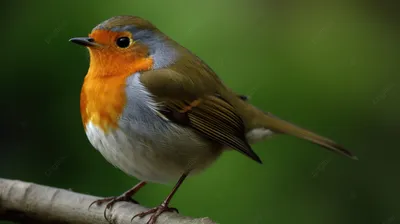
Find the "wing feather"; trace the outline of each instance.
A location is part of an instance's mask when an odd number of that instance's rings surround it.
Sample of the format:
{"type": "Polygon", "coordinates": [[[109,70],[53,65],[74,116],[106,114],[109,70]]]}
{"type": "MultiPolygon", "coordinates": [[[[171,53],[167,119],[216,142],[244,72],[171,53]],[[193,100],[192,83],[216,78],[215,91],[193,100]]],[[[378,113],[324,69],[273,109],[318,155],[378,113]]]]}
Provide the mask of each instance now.
{"type": "MultiPolygon", "coordinates": [[[[195,63],[186,63],[185,66],[174,65],[169,68],[154,70],[142,73],[140,79],[143,84],[149,91],[160,105],[159,112],[171,121],[177,124],[187,126],[198,132],[201,136],[219,144],[237,150],[255,161],[262,163],[247,141],[245,134],[246,129],[243,121],[231,104],[219,94],[220,88],[225,88],[222,83],[214,73],[209,69],[188,69],[192,66],[198,65],[195,63]],[[188,72],[192,72],[191,76],[184,75],[188,72]]],[[[237,96],[245,101],[245,97],[238,95],[237,96]]]]}
{"type": "Polygon", "coordinates": [[[187,101],[171,100],[162,103],[168,112],[163,114],[171,120],[184,125],[189,126],[206,138],[228,147],[232,148],[244,154],[257,162],[261,163],[260,159],[252,149],[250,145],[249,145],[245,136],[245,127],[241,118],[234,112],[234,108],[228,103],[222,99],[214,96],[207,96],[197,100],[201,102],[191,108],[191,103],[187,101]],[[189,106],[190,110],[184,110],[189,106]]]}

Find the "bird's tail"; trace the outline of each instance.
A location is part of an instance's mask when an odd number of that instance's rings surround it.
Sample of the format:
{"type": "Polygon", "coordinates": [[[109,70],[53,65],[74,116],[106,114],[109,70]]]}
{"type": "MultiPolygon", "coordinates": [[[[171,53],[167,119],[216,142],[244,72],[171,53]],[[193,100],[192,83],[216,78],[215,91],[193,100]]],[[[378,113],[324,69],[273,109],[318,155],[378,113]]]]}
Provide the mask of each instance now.
{"type": "Polygon", "coordinates": [[[349,151],[335,142],[303,128],[297,126],[281,119],[275,116],[270,113],[266,113],[260,110],[247,102],[243,100],[237,100],[236,96],[234,100],[231,97],[231,101],[235,106],[238,111],[242,116],[246,124],[248,129],[252,129],[263,128],[268,129],[276,133],[288,134],[308,141],[321,146],[329,150],[346,156],[357,161],[359,159],[349,151]]]}
{"type": "Polygon", "coordinates": [[[267,128],[275,132],[280,133],[291,135],[302,139],[307,140],[313,143],[321,146],[329,150],[346,156],[352,159],[357,160],[359,159],[351,153],[351,152],[330,139],[323,137],[317,134],[303,128],[297,126],[281,119],[269,113],[265,113],[265,115],[261,118],[259,122],[261,123],[263,127],[267,128]]]}

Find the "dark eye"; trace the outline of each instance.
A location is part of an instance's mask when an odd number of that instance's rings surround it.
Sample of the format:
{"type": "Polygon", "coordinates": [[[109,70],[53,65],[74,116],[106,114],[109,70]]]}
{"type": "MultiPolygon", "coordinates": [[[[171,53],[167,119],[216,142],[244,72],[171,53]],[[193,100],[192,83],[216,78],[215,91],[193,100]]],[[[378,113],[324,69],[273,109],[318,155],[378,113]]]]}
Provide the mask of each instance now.
{"type": "Polygon", "coordinates": [[[117,46],[121,48],[125,48],[129,46],[130,44],[130,40],[131,42],[130,38],[126,37],[121,37],[117,39],[116,42],[117,46]]]}

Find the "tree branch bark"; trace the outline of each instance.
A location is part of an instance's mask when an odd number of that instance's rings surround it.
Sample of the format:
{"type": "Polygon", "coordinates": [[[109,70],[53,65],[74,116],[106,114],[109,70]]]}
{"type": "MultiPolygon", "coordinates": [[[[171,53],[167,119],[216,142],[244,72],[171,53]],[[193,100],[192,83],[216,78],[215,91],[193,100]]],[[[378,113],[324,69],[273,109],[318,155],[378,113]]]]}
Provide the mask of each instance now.
{"type": "MultiPolygon", "coordinates": [[[[106,205],[99,206],[93,205],[89,210],[88,207],[93,201],[100,198],[94,196],[77,193],[67,190],[14,180],[4,179],[0,178],[0,220],[17,221],[15,222],[34,224],[42,223],[63,224],[110,224],[105,219],[103,213],[106,205]]],[[[109,220],[115,224],[145,224],[150,217],[136,218],[131,222],[131,218],[138,213],[146,210],[147,208],[132,203],[124,202],[117,202],[107,213],[109,220]]],[[[217,224],[208,218],[197,218],[185,217],[175,213],[168,212],[161,215],[158,219],[158,223],[169,224],[217,224]]]]}

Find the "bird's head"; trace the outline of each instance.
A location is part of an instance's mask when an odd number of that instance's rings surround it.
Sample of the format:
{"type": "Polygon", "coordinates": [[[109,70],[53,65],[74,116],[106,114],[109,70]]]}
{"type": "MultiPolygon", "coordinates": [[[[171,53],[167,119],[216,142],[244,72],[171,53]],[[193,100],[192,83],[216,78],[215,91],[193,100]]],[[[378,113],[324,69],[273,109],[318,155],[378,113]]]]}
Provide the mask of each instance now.
{"type": "Polygon", "coordinates": [[[176,48],[175,43],[148,21],[135,16],[117,16],[109,19],[97,25],[87,37],[79,37],[70,39],[71,42],[87,47],[90,54],[90,66],[88,74],[99,76],[122,75],[129,75],[140,71],[144,71],[166,67],[174,63],[178,55],[176,48]]]}

